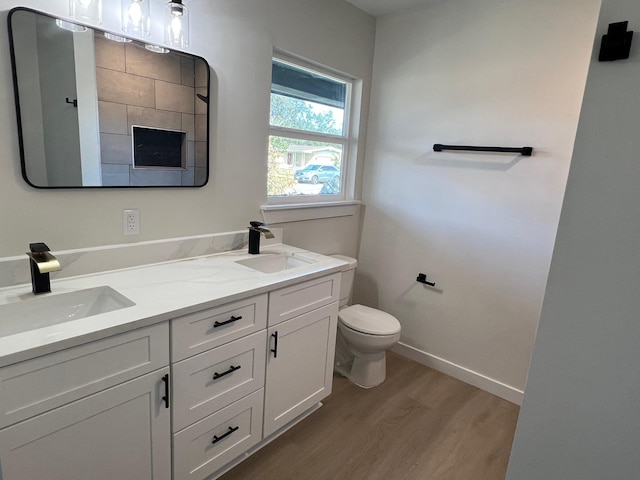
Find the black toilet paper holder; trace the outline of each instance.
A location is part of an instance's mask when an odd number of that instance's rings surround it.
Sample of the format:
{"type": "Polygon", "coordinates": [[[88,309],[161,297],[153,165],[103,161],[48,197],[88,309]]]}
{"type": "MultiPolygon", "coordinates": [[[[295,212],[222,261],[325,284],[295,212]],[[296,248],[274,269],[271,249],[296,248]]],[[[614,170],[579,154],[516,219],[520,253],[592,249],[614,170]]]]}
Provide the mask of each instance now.
{"type": "Polygon", "coordinates": [[[416,279],[417,282],[422,283],[429,286],[433,287],[436,285],[435,282],[428,282],[426,278],[427,277],[426,274],[422,273],[419,273],[417,278],[416,279]]]}

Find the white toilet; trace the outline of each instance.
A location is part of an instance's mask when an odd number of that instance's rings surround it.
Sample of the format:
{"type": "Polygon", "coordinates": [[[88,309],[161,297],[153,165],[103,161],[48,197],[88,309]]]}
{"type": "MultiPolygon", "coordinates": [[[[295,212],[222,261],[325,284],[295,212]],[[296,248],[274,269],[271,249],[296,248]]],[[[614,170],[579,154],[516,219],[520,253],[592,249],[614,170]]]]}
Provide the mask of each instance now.
{"type": "Polygon", "coordinates": [[[352,258],[334,254],[333,257],[350,263],[342,272],[335,360],[335,371],[346,377],[354,383],[365,388],[369,388],[382,384],[386,377],[386,351],[398,342],[400,338],[401,325],[397,319],[391,315],[376,309],[361,305],[349,305],[357,261],[352,258]]]}

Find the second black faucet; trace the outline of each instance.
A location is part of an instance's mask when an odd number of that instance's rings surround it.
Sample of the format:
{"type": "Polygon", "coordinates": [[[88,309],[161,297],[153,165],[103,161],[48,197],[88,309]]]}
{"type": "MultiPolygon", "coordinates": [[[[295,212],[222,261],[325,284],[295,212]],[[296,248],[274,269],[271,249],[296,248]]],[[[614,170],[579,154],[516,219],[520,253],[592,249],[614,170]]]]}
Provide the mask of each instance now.
{"type": "Polygon", "coordinates": [[[273,233],[269,229],[267,225],[262,222],[256,221],[250,221],[249,232],[249,239],[248,254],[260,254],[260,237],[263,233],[267,239],[274,238],[273,233]]]}

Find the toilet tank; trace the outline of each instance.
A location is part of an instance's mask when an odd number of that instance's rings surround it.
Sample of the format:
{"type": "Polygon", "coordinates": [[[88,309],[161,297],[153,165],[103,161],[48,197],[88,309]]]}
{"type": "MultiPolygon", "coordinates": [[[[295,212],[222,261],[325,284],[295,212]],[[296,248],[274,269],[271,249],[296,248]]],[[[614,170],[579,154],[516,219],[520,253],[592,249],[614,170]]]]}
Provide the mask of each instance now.
{"type": "Polygon", "coordinates": [[[341,285],[339,306],[342,307],[347,305],[350,303],[353,284],[355,276],[355,270],[357,266],[357,260],[351,257],[340,255],[330,255],[334,258],[347,262],[349,265],[344,266],[341,275],[341,285]]]}

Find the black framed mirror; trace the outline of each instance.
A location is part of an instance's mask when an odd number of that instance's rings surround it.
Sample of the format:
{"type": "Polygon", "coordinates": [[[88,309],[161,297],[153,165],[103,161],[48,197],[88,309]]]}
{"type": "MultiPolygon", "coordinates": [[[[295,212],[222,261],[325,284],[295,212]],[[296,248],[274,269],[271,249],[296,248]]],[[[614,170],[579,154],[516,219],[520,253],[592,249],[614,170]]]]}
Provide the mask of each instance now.
{"type": "Polygon", "coordinates": [[[8,21],[21,159],[22,175],[27,183],[36,188],[171,187],[201,187],[208,182],[210,72],[208,63],[203,58],[130,39],[113,33],[69,22],[28,8],[18,7],[9,12],[8,21]]]}

